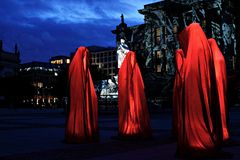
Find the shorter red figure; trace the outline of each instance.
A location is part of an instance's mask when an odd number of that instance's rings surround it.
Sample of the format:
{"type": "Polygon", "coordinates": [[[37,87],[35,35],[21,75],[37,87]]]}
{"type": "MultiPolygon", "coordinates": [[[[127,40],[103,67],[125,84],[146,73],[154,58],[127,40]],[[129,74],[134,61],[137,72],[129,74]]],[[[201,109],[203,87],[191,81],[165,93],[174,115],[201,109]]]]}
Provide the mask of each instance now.
{"type": "Polygon", "coordinates": [[[147,138],[151,137],[151,131],[149,115],[144,89],[144,84],[139,67],[136,61],[136,54],[130,50],[126,55],[120,68],[118,76],[118,81],[119,87],[118,96],[119,118],[119,137],[134,137],[147,138]]]}
{"type": "Polygon", "coordinates": [[[208,41],[212,51],[213,55],[214,65],[215,69],[215,73],[217,89],[219,103],[220,109],[221,119],[222,131],[223,141],[225,141],[229,140],[230,136],[229,135],[229,131],[227,123],[227,112],[228,114],[227,107],[227,101],[226,97],[227,91],[227,79],[226,66],[224,57],[221,52],[215,40],[213,39],[209,39],[208,41]]]}
{"type": "Polygon", "coordinates": [[[73,58],[69,67],[69,74],[70,96],[70,109],[65,132],[65,139],[67,143],[80,143],[96,141],[98,138],[98,105],[97,98],[92,80],[89,68],[89,52],[87,48],[83,47],[79,47],[73,58]]]}
{"type": "Polygon", "coordinates": [[[182,94],[183,80],[182,68],[183,70],[184,57],[182,49],[178,49],[175,54],[176,66],[176,72],[174,84],[173,95],[173,117],[172,121],[173,129],[173,133],[172,133],[174,137],[177,137],[178,133],[178,129],[180,124],[182,124],[182,116],[178,114],[182,113],[180,111],[182,108],[182,94]]]}

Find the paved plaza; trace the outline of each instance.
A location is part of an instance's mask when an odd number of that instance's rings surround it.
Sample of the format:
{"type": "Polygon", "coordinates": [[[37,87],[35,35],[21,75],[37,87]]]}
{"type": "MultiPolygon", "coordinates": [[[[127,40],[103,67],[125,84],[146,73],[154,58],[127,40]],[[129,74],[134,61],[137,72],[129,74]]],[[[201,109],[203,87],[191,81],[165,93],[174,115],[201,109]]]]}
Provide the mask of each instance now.
{"type": "MultiPolygon", "coordinates": [[[[116,111],[113,115],[103,111],[102,111],[99,117],[100,137],[100,141],[96,143],[84,144],[67,144],[63,143],[64,137],[65,119],[66,115],[63,109],[0,109],[0,160],[52,160],[98,159],[102,160],[119,159],[135,159],[139,160],[144,159],[179,159],[175,156],[176,150],[176,141],[171,135],[171,117],[172,113],[171,110],[161,110],[157,113],[151,113],[151,124],[153,131],[153,139],[147,140],[121,140],[117,138],[118,124],[118,116],[116,111]]],[[[230,122],[232,142],[224,146],[221,153],[213,157],[202,157],[198,159],[240,159],[240,109],[236,107],[230,109],[230,122]]]]}

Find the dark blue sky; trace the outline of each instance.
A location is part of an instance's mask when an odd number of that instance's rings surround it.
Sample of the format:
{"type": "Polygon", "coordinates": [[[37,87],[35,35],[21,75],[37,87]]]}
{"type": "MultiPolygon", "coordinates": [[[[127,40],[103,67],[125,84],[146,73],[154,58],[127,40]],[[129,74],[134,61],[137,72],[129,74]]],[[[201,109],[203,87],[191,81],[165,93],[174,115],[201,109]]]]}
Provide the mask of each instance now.
{"type": "Polygon", "coordinates": [[[21,54],[21,59],[22,63],[33,61],[48,61],[51,56],[62,55],[69,55],[70,52],[75,50],[79,45],[87,46],[91,45],[110,46],[115,46],[115,37],[111,32],[120,22],[120,15],[123,13],[125,17],[125,21],[129,26],[143,23],[143,16],[136,11],[143,8],[145,4],[156,2],[159,0],[140,0],[142,1],[134,0],[1,0],[0,5],[0,14],[1,18],[0,25],[0,39],[3,40],[3,46],[4,50],[13,52],[15,43],[18,44],[21,54]]]}

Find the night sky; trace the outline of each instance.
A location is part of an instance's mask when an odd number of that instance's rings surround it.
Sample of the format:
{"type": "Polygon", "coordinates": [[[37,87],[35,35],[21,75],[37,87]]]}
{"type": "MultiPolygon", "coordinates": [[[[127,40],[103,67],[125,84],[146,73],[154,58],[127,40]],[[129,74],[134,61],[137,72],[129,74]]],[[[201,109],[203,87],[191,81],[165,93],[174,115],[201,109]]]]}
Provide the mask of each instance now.
{"type": "Polygon", "coordinates": [[[111,32],[120,22],[120,17],[123,13],[125,17],[125,21],[129,26],[143,23],[143,16],[136,11],[143,8],[145,4],[156,2],[160,0],[141,0],[141,2],[137,0],[1,0],[0,5],[0,14],[1,18],[0,25],[0,40],[3,40],[3,49],[6,51],[13,52],[15,43],[17,43],[19,47],[21,55],[21,63],[36,61],[43,61],[47,62],[51,56],[61,55],[65,55],[69,56],[69,53],[73,51],[80,46],[86,46],[95,45],[108,47],[109,46],[115,47],[115,37],[111,32]]]}

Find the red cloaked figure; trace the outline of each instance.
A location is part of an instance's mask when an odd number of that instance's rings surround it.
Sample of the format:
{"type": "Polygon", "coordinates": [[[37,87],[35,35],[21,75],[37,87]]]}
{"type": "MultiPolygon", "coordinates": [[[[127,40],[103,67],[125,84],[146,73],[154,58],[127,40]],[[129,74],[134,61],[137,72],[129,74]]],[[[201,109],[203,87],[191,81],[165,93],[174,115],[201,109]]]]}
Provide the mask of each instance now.
{"type": "Polygon", "coordinates": [[[182,122],[182,116],[178,114],[182,113],[180,111],[182,108],[182,96],[183,78],[183,70],[182,72],[183,67],[183,63],[184,57],[182,49],[178,49],[175,54],[175,63],[177,64],[176,67],[176,72],[174,84],[173,95],[173,112],[172,121],[173,129],[172,133],[174,137],[177,137],[178,133],[178,128],[179,126],[182,122]]]}
{"type": "Polygon", "coordinates": [[[179,113],[177,113],[177,120],[179,120],[177,127],[178,133],[177,140],[178,138],[178,153],[180,156],[198,153],[210,153],[218,148],[222,139],[221,135],[218,134],[219,126],[220,116],[218,116],[219,108],[216,102],[217,97],[216,90],[216,84],[214,66],[213,59],[213,55],[207,39],[202,29],[198,23],[192,23],[179,34],[179,40],[182,50],[177,51],[176,59],[177,69],[174,92],[179,98],[175,99],[175,103],[181,103],[175,107],[179,113]],[[182,78],[180,82],[177,81],[178,77],[182,78]],[[179,91],[176,89],[181,88],[179,91]]]}
{"type": "Polygon", "coordinates": [[[119,120],[119,136],[121,137],[134,138],[138,137],[139,138],[151,138],[151,131],[149,115],[146,98],[144,91],[144,85],[140,70],[138,65],[136,61],[136,54],[130,50],[126,55],[121,66],[119,70],[118,79],[119,88],[118,95],[119,120]]]}
{"type": "Polygon", "coordinates": [[[98,139],[98,105],[97,98],[92,80],[89,68],[89,52],[87,48],[83,47],[79,47],[74,56],[69,67],[69,74],[70,96],[70,105],[69,116],[67,122],[65,133],[65,138],[66,142],[71,143],[79,143],[90,142],[94,141],[98,139]]]}
{"type": "Polygon", "coordinates": [[[222,131],[223,141],[226,141],[230,138],[229,134],[229,130],[227,122],[227,100],[226,96],[227,92],[227,79],[226,66],[224,57],[221,52],[215,40],[211,38],[211,39],[208,40],[210,46],[213,54],[214,65],[215,69],[215,73],[217,89],[219,103],[220,109],[221,119],[222,131]]]}

